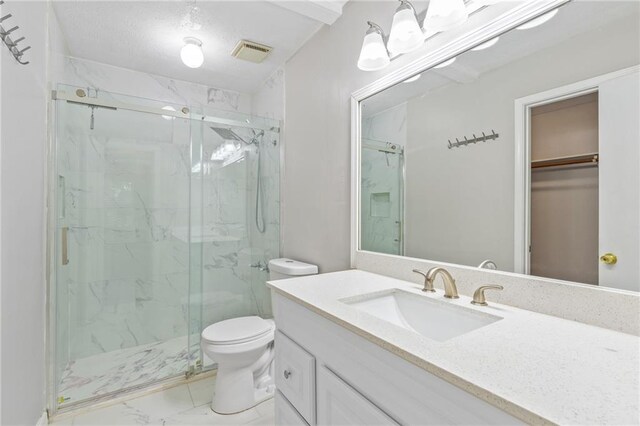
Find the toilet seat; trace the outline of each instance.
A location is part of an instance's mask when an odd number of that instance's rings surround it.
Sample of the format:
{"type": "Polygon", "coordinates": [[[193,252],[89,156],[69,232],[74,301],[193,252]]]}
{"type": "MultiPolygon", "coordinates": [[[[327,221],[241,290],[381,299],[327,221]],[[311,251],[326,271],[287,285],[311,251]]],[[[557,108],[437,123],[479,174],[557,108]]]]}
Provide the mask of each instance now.
{"type": "Polygon", "coordinates": [[[256,316],[249,316],[247,317],[242,317],[225,320],[211,325],[204,329],[201,336],[203,342],[214,345],[237,345],[258,340],[273,333],[275,326],[272,320],[265,320],[256,316]]]}

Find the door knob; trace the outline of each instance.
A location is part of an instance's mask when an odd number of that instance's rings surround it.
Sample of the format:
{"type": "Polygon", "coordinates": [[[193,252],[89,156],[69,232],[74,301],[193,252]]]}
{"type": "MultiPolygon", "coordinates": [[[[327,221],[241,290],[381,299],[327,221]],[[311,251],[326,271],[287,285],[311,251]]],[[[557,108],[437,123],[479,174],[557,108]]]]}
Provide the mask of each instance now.
{"type": "Polygon", "coordinates": [[[604,263],[608,265],[612,265],[617,263],[617,256],[611,253],[606,253],[600,257],[600,260],[604,263]]]}

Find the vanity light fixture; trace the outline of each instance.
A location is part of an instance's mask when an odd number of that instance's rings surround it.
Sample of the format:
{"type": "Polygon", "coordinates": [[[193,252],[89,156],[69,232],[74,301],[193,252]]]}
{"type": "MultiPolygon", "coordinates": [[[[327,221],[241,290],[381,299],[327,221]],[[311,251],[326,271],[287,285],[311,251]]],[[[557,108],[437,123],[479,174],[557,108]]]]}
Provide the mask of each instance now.
{"type": "Polygon", "coordinates": [[[480,51],[488,48],[493,46],[499,41],[499,37],[496,37],[471,49],[473,51],[480,51]]]}
{"type": "Polygon", "coordinates": [[[464,0],[431,0],[429,4],[426,16],[423,24],[423,28],[438,32],[449,30],[465,22],[468,18],[468,12],[464,3],[464,0]]]}
{"type": "Polygon", "coordinates": [[[434,68],[437,69],[443,68],[448,66],[454,63],[456,59],[456,57],[454,57],[450,59],[435,66],[434,68]]]}
{"type": "Polygon", "coordinates": [[[533,28],[541,25],[547,22],[551,19],[558,13],[558,9],[555,9],[541,16],[523,24],[515,28],[518,30],[524,30],[533,28]]]}
{"type": "Polygon", "coordinates": [[[364,71],[376,71],[385,68],[390,62],[389,55],[384,43],[384,34],[380,26],[370,21],[368,21],[369,28],[365,35],[358,61],[358,68],[364,71]]]}
{"type": "Polygon", "coordinates": [[[410,83],[418,80],[421,76],[421,74],[418,74],[414,76],[407,79],[402,82],[404,83],[410,83]]]}
{"type": "Polygon", "coordinates": [[[198,68],[202,65],[204,61],[204,57],[202,49],[202,43],[199,39],[192,37],[187,37],[183,39],[185,44],[183,47],[180,54],[182,61],[187,67],[194,68],[198,68]]]}
{"type": "Polygon", "coordinates": [[[388,50],[394,55],[396,55],[410,52],[422,46],[424,42],[424,34],[418,23],[417,16],[414,7],[406,0],[399,0],[400,4],[396,10],[394,16],[387,46],[388,50]]]}

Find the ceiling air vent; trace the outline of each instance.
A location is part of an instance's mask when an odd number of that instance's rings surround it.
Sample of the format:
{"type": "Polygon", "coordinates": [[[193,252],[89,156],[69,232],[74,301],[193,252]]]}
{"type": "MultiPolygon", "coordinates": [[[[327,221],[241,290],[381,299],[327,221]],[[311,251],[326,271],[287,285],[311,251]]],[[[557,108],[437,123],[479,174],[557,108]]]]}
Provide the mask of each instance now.
{"type": "Polygon", "coordinates": [[[234,57],[256,63],[260,63],[268,56],[272,49],[272,47],[253,42],[246,40],[240,40],[233,50],[232,55],[234,57]]]}

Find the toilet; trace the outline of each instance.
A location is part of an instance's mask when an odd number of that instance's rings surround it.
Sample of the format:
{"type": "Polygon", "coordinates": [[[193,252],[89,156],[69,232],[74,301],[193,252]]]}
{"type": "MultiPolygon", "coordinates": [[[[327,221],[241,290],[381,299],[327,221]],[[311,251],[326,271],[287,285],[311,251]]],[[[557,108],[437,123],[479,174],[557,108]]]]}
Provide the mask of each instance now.
{"type": "MultiPolygon", "coordinates": [[[[205,328],[201,335],[201,346],[204,353],[217,364],[218,368],[211,408],[219,414],[233,414],[249,409],[273,396],[275,389],[273,374],[275,323],[270,319],[264,319],[257,316],[245,316],[217,322],[205,328]]],[[[284,258],[269,261],[270,280],[276,280],[318,274],[318,266],[284,258]]]]}

